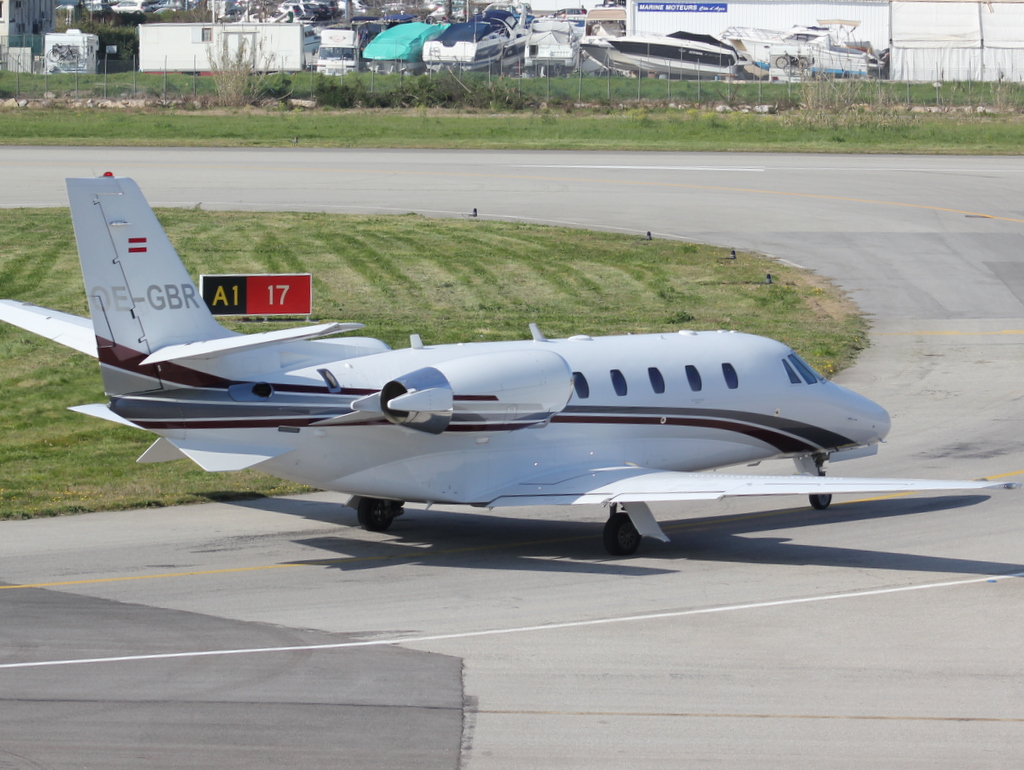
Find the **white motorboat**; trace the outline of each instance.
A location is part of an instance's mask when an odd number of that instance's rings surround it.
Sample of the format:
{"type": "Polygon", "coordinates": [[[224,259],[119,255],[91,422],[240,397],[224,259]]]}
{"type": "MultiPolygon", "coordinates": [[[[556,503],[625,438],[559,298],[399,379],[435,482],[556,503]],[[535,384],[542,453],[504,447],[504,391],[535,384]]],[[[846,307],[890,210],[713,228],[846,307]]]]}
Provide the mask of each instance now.
{"type": "Polygon", "coordinates": [[[447,69],[462,71],[500,71],[513,69],[522,62],[528,29],[530,6],[525,4],[494,3],[467,22],[452,25],[434,40],[425,43],[422,55],[427,68],[432,71],[447,69]]]}
{"type": "Polygon", "coordinates": [[[872,52],[870,44],[850,41],[850,35],[860,22],[844,20],[819,20],[817,26],[795,26],[788,31],[776,31],[745,27],[731,27],[720,35],[740,53],[748,70],[763,77],[767,74],[776,79],[797,79],[810,76],[863,77],[876,73],[881,65],[872,52]]]}
{"type": "Polygon", "coordinates": [[[711,79],[734,76],[740,58],[735,48],[710,36],[679,31],[666,36],[656,35],[586,36],[581,42],[582,49],[593,59],[608,68],[638,73],[642,77],[649,73],[670,78],[687,79],[711,79]]]}
{"type": "Polygon", "coordinates": [[[534,21],[525,42],[524,69],[539,76],[565,74],[575,70],[579,60],[579,37],[577,32],[580,28],[570,20],[540,19],[534,21]]]}

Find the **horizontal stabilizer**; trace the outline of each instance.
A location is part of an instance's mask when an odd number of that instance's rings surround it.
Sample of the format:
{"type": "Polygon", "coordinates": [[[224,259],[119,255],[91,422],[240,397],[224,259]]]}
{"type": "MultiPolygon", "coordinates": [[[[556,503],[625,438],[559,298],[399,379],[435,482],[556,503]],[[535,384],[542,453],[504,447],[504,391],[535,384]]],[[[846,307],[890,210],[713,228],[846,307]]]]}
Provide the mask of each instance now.
{"type": "Polygon", "coordinates": [[[97,348],[92,320],[86,318],[45,308],[28,303],[11,300],[0,300],[0,319],[31,332],[97,358],[97,348]]]}
{"type": "Polygon", "coordinates": [[[143,360],[140,365],[147,365],[192,358],[214,358],[243,350],[249,350],[291,341],[306,340],[333,334],[361,329],[365,325],[357,323],[330,323],[312,326],[280,330],[165,346],[143,360]]]}
{"type": "Polygon", "coordinates": [[[273,447],[264,447],[194,440],[176,440],[168,440],[186,456],[206,471],[219,472],[243,470],[275,457],[291,452],[292,448],[279,446],[273,447]]]}
{"type": "Polygon", "coordinates": [[[504,490],[489,503],[490,507],[545,504],[594,504],[710,500],[733,496],[817,495],[841,494],[880,494],[927,491],[958,491],[992,489],[1018,489],[1020,484],[1013,482],[868,478],[847,478],[820,476],[768,476],[660,471],[636,467],[616,467],[590,470],[572,475],[564,474],[526,482],[504,490]]]}
{"type": "Polygon", "coordinates": [[[107,404],[88,404],[79,406],[67,407],[71,411],[106,420],[137,429],[143,430],[143,428],[113,412],[107,404]]]}

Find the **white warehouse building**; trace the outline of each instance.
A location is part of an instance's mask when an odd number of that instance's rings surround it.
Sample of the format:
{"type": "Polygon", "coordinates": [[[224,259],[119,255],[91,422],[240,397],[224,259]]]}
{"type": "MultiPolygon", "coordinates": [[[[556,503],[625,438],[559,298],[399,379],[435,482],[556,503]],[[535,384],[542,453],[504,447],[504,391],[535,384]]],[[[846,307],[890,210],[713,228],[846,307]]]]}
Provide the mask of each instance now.
{"type": "Polygon", "coordinates": [[[719,37],[730,26],[785,31],[796,25],[813,25],[830,19],[859,23],[849,36],[851,40],[870,43],[876,52],[890,50],[890,78],[894,80],[927,81],[1024,81],[1024,0],[986,0],[978,3],[959,0],[907,0],[888,2],[795,2],[791,0],[726,0],[722,2],[699,2],[627,0],[627,27],[637,33],[666,34],[681,30],[719,37]]]}

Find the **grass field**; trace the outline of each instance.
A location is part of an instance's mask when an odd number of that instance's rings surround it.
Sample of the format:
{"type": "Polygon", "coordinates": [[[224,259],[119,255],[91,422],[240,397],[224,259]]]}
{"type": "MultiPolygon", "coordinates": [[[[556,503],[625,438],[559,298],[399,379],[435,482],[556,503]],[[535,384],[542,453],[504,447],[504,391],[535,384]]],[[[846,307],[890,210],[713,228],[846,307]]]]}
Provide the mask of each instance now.
{"type": "Polygon", "coordinates": [[[548,110],[513,113],[460,113],[442,110],[337,110],[295,111],[247,109],[228,111],[54,109],[50,110],[0,110],[0,143],[11,145],[87,145],[269,147],[374,147],[476,149],[724,151],[962,154],[1020,154],[1024,149],[1024,118],[1017,116],[839,113],[762,115],[691,110],[630,108],[602,114],[548,110]]]}
{"type": "Polygon", "coordinates": [[[56,96],[48,107],[0,109],[0,143],[19,145],[282,146],[593,150],[785,151],[789,152],[1019,154],[1024,146],[1024,86],[1013,83],[946,83],[941,86],[870,81],[815,81],[793,84],[746,82],[677,82],[635,78],[489,79],[483,74],[428,79],[363,74],[339,79],[303,73],[272,83],[270,107],[215,108],[214,78],[178,74],[150,75],[129,72],[108,76],[14,76],[0,71],[0,95],[56,96]],[[290,109],[285,95],[308,97],[314,91],[323,102],[364,105],[354,109],[290,109]],[[90,98],[99,102],[108,96],[112,99],[146,97],[165,106],[102,109],[84,106],[90,98]],[[425,106],[440,95],[465,102],[457,110],[425,106]],[[411,105],[403,109],[369,109],[377,103],[411,105]],[[756,105],[774,111],[771,115],[750,111],[756,105]]]}
{"type": "MultiPolygon", "coordinates": [[[[314,277],[314,319],[364,322],[367,333],[398,347],[407,346],[409,333],[420,333],[425,343],[526,338],[532,320],[549,336],[727,328],[767,335],[786,341],[828,375],[849,363],[864,343],[864,327],[853,306],[832,287],[808,274],[745,254],[731,262],[722,249],[675,242],[526,225],[476,221],[429,220],[413,215],[391,217],[211,212],[163,210],[157,213],[192,273],[311,272],[314,277]],[[773,273],[773,284],[763,283],[766,272],[773,273]]],[[[65,411],[67,406],[105,401],[95,360],[5,324],[0,324],[0,390],[4,395],[4,440],[0,446],[0,517],[19,517],[297,492],[299,488],[253,472],[209,475],[187,462],[139,465],[133,461],[153,439],[151,435],[65,411]]],[[[68,212],[55,209],[5,210],[0,233],[0,285],[4,296],[87,316],[87,311],[68,212]]],[[[258,331],[283,325],[234,322],[237,330],[258,331]]]]}

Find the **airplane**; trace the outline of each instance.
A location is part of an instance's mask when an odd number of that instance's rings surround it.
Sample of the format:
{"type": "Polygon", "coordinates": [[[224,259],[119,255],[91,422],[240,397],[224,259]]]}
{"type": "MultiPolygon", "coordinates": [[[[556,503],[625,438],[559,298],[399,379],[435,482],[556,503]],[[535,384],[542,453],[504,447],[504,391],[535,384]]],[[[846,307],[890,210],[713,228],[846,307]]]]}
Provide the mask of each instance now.
{"type": "Polygon", "coordinates": [[[215,320],[135,181],[108,173],[100,177],[67,179],[67,189],[91,319],[12,300],[0,300],[0,319],[97,358],[109,403],[69,407],[74,411],[151,432],[159,437],[137,460],[152,463],[188,458],[211,473],[252,468],[288,480],[348,494],[361,526],[372,532],[386,531],[408,502],[479,506],[602,505],[609,511],[602,538],[610,555],[632,555],[646,536],[668,542],[648,504],[760,495],[808,495],[813,508],[826,509],[834,494],[1020,488],[1014,482],[826,477],[824,463],[874,454],[890,429],[889,413],[874,402],[825,379],[782,342],[734,331],[702,331],[549,339],[532,323],[530,340],[429,345],[412,333],[409,348],[392,349],[380,340],[363,337],[326,337],[363,328],[359,323],[326,323],[253,334],[231,332],[215,320]],[[795,475],[738,475],[708,471],[775,458],[793,458],[795,475]]]}

